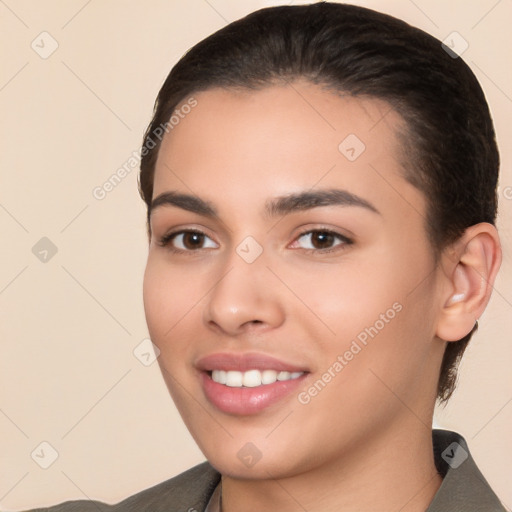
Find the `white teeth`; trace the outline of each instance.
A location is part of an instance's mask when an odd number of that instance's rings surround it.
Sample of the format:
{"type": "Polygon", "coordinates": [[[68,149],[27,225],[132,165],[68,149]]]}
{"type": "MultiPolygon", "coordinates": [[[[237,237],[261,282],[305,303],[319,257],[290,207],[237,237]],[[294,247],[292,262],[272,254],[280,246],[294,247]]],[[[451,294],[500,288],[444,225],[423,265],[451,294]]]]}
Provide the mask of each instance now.
{"type": "Polygon", "coordinates": [[[253,387],[260,386],[262,382],[262,376],[260,371],[258,370],[249,370],[251,371],[244,372],[243,375],[243,385],[246,387],[253,387]]]}
{"type": "Polygon", "coordinates": [[[262,373],[262,384],[270,384],[276,382],[277,378],[277,372],[273,370],[264,370],[262,373]]]}
{"type": "Polygon", "coordinates": [[[278,372],[274,370],[250,370],[245,372],[235,371],[213,370],[211,376],[213,381],[231,387],[257,387],[261,385],[271,384],[277,381],[283,381],[295,379],[301,376],[305,372],[292,372],[282,371],[278,372]]]}
{"type": "Polygon", "coordinates": [[[234,371],[227,371],[226,376],[226,382],[225,384],[230,387],[241,387],[243,382],[243,376],[242,372],[234,371]]]}
{"type": "Polygon", "coordinates": [[[213,370],[212,375],[212,379],[216,382],[223,384],[226,384],[226,374],[227,372],[223,370],[213,370]]]}

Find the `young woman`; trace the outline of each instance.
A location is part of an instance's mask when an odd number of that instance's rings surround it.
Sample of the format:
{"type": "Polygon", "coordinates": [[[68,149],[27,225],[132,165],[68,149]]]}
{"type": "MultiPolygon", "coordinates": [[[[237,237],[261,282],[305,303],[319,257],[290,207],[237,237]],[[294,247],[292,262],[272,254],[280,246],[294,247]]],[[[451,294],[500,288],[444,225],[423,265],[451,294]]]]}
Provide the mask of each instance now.
{"type": "Polygon", "coordinates": [[[356,6],[320,3],[263,9],[227,26],[193,47],[174,67],[160,91],[143,144],[140,189],[148,211],[149,252],[144,283],[144,303],[151,339],[160,351],[159,363],[170,392],[186,424],[208,462],[111,507],[94,502],[72,502],[50,510],[253,511],[495,511],[505,510],[475,465],[464,440],[457,433],[431,430],[434,403],[448,400],[454,388],[457,364],[488,302],[502,256],[495,224],[499,158],[490,114],[479,83],[463,60],[433,37],[395,18],[356,6]]]}

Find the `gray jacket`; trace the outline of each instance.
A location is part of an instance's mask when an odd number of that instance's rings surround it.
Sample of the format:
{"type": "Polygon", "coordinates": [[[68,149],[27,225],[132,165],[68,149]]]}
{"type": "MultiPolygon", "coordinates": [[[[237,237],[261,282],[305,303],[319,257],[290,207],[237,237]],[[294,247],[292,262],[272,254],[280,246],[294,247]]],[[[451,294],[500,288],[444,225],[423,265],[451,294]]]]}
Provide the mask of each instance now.
{"type": "MultiPolygon", "coordinates": [[[[470,454],[465,440],[458,433],[442,430],[433,430],[433,435],[435,462],[438,470],[443,477],[443,482],[426,512],[507,512],[477,467],[470,454]]],[[[95,501],[86,500],[72,501],[48,508],[34,510],[34,512],[204,512],[212,493],[222,477],[207,461],[175,477],[130,497],[115,505],[108,505],[95,501]]]]}

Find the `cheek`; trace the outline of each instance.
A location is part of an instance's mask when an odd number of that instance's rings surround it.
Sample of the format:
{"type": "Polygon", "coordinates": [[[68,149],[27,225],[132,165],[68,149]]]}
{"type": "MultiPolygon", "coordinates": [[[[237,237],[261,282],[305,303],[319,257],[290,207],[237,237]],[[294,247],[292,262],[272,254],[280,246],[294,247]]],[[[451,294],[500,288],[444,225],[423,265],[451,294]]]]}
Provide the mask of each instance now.
{"type": "Polygon", "coordinates": [[[143,297],[146,320],[151,340],[160,350],[158,361],[162,375],[173,399],[181,410],[186,402],[180,391],[185,383],[190,388],[189,376],[185,370],[184,362],[187,358],[187,350],[190,345],[183,330],[190,318],[195,313],[194,304],[197,304],[197,296],[193,293],[194,287],[184,278],[183,273],[171,271],[166,264],[150,254],[145,271],[143,285],[143,297]]]}
{"type": "Polygon", "coordinates": [[[431,342],[433,321],[431,303],[433,294],[432,283],[427,279],[432,265],[428,251],[397,250],[395,245],[388,248],[344,260],[338,265],[326,265],[321,270],[309,269],[299,273],[287,275],[291,287],[299,297],[303,297],[312,314],[297,316],[299,322],[308,323],[310,333],[322,349],[325,364],[332,364],[337,356],[349,351],[346,356],[362,363],[375,364],[387,373],[404,372],[403,366],[411,367],[411,361],[420,363],[431,342]]]}
{"type": "Polygon", "coordinates": [[[294,269],[282,269],[283,281],[287,282],[296,295],[303,303],[290,299],[290,303],[296,303],[297,308],[301,308],[305,311],[304,305],[311,311],[306,316],[309,320],[323,323],[325,328],[323,332],[328,335],[330,330],[331,342],[336,338],[344,339],[356,336],[359,332],[378,321],[381,315],[391,308],[395,302],[404,300],[401,293],[403,275],[396,269],[391,256],[385,258],[377,258],[368,251],[367,255],[359,254],[342,259],[337,264],[312,265],[308,268],[294,269]]]}
{"type": "Polygon", "coordinates": [[[151,256],[149,256],[144,275],[143,286],[143,298],[146,320],[152,340],[157,346],[164,332],[163,327],[166,322],[170,320],[169,318],[167,290],[170,283],[165,278],[158,269],[158,267],[152,260],[151,256]]]}
{"type": "Polygon", "coordinates": [[[186,316],[193,313],[193,307],[197,300],[197,292],[194,288],[194,282],[186,279],[181,272],[173,272],[165,263],[150,254],[145,271],[143,285],[143,299],[147,325],[152,340],[164,354],[173,340],[173,336],[177,331],[181,322],[186,316]]]}
{"type": "Polygon", "coordinates": [[[396,401],[396,395],[406,402],[413,402],[425,392],[420,386],[430,385],[429,368],[433,367],[431,358],[433,347],[432,343],[434,320],[432,302],[435,290],[433,281],[425,278],[425,271],[428,266],[427,261],[414,263],[408,258],[408,265],[398,259],[382,265],[377,273],[369,272],[361,284],[367,299],[361,297],[359,304],[349,303],[344,317],[350,327],[349,337],[345,343],[351,343],[347,355],[352,358],[345,375],[349,381],[348,386],[356,384],[359,396],[367,398],[361,402],[373,403],[376,408],[381,400],[396,401]],[[351,352],[360,350],[356,347],[361,349],[353,358],[351,352]]]}

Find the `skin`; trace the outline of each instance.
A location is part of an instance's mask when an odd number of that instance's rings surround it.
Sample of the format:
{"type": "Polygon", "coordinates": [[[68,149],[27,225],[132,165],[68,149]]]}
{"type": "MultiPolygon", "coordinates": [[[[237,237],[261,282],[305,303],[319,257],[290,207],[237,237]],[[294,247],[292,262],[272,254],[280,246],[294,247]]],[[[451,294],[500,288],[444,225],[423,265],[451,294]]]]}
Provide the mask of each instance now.
{"type": "Polygon", "coordinates": [[[144,305],[151,338],[161,351],[159,362],[165,381],[187,427],[211,464],[222,473],[223,511],[278,510],[425,511],[442,481],[433,464],[431,426],[439,369],[446,342],[464,337],[485,308],[502,257],[495,228],[485,223],[470,227],[460,240],[443,253],[437,264],[425,230],[426,197],[403,178],[402,157],[397,132],[405,129],[401,118],[383,100],[343,97],[301,80],[292,84],[270,86],[258,91],[210,90],[194,94],[198,105],[164,137],[156,165],[153,198],[168,190],[197,195],[218,209],[218,218],[211,218],[173,206],[162,206],[152,211],[150,244],[144,283],[144,305]],[[352,341],[397,302],[402,308],[307,405],[299,402],[296,392],[259,413],[245,416],[223,413],[206,400],[194,365],[200,357],[219,352],[266,354],[310,370],[299,391],[307,390],[349,349],[352,341]],[[264,214],[265,201],[287,194],[331,188],[344,189],[370,202],[379,213],[357,206],[326,205],[275,217],[264,214]],[[207,235],[195,250],[178,237],[165,248],[158,241],[171,230],[198,229],[207,235]],[[367,148],[352,162],[337,148],[348,134],[356,134],[367,148]],[[252,264],[241,258],[235,248],[249,235],[264,249],[252,264]],[[301,234],[314,229],[335,231],[353,241],[349,244],[334,236],[328,253],[314,236],[301,234]],[[248,442],[256,446],[262,457],[253,467],[246,467],[236,454],[248,442]],[[172,252],[173,245],[186,252],[172,252]]]}

